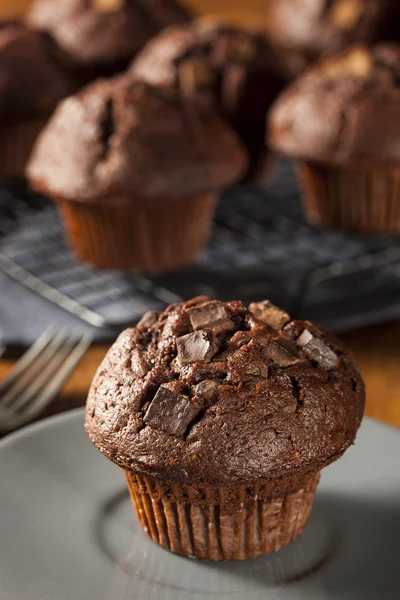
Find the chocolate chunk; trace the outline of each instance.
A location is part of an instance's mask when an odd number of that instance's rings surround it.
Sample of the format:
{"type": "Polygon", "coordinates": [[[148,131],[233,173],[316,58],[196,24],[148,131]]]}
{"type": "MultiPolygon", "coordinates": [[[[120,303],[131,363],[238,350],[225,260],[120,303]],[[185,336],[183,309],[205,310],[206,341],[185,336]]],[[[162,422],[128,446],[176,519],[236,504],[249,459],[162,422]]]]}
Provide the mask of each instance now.
{"type": "Polygon", "coordinates": [[[160,313],[156,311],[147,311],[140,320],[137,325],[137,327],[143,327],[148,328],[152,326],[158,319],[160,313]]]}
{"type": "Polygon", "coordinates": [[[148,367],[139,349],[137,348],[132,350],[131,363],[131,367],[133,374],[137,377],[141,377],[145,375],[148,371],[148,367]]]}
{"type": "Polygon", "coordinates": [[[300,336],[298,337],[297,341],[297,345],[303,348],[305,346],[312,340],[314,339],[314,337],[309,330],[305,329],[304,329],[300,336]]]}
{"type": "Polygon", "coordinates": [[[206,400],[208,403],[216,397],[217,391],[220,386],[215,380],[205,380],[194,386],[195,395],[199,397],[206,400]]]}
{"type": "Polygon", "coordinates": [[[263,301],[265,302],[254,303],[250,304],[249,309],[251,313],[255,316],[255,318],[267,324],[273,328],[277,330],[281,330],[290,320],[289,314],[282,310],[278,308],[269,301],[263,301]]]}
{"type": "Polygon", "coordinates": [[[177,338],[178,359],[181,364],[184,365],[195,362],[210,362],[211,358],[215,355],[218,349],[208,333],[203,331],[197,331],[177,338]]]}
{"type": "Polygon", "coordinates": [[[144,422],[148,425],[176,437],[183,436],[187,428],[200,411],[200,407],[191,402],[186,395],[180,395],[162,385],[158,390],[149,407],[144,417],[144,422]]]}
{"type": "Polygon", "coordinates": [[[313,336],[310,331],[305,329],[296,342],[301,347],[308,358],[318,363],[322,367],[328,369],[334,368],[338,362],[338,356],[320,339],[313,336]]]}
{"type": "Polygon", "coordinates": [[[222,303],[218,301],[210,301],[199,306],[195,306],[187,311],[188,312],[191,324],[194,330],[206,328],[218,328],[219,331],[229,331],[235,328],[234,324],[230,318],[226,309],[222,303]]]}
{"type": "Polygon", "coordinates": [[[297,355],[293,353],[288,347],[283,347],[279,342],[273,341],[265,348],[264,353],[265,357],[271,359],[275,362],[280,366],[284,368],[297,364],[301,362],[301,358],[297,355]]]}

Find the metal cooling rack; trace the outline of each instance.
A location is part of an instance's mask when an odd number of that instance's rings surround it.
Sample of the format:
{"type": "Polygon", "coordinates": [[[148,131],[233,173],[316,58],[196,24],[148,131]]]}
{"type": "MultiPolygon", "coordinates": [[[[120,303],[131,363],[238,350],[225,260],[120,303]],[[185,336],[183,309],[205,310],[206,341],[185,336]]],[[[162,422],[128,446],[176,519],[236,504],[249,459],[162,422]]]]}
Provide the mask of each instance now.
{"type": "Polygon", "coordinates": [[[22,183],[2,189],[0,193],[0,270],[49,301],[98,329],[109,327],[118,328],[135,322],[146,310],[162,308],[166,305],[199,294],[206,294],[224,299],[239,298],[246,302],[269,297],[292,312],[293,316],[306,316],[312,313],[313,318],[338,331],[400,316],[400,241],[398,237],[357,236],[336,231],[322,231],[307,224],[302,213],[295,177],[290,165],[282,164],[273,182],[264,188],[244,187],[230,191],[221,198],[209,247],[192,267],[178,273],[151,277],[112,272],[100,272],[78,264],[65,245],[62,229],[55,208],[46,200],[30,193],[22,183]]]}

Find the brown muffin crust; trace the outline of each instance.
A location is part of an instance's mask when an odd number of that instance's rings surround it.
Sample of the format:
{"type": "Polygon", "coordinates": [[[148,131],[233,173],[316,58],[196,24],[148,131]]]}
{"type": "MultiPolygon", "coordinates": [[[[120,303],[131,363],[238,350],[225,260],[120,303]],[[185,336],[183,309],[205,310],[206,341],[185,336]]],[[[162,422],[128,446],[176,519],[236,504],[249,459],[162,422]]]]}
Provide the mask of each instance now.
{"type": "Polygon", "coordinates": [[[357,46],[347,50],[337,56],[326,58],[310,68],[280,96],[270,114],[268,143],[279,152],[298,158],[341,165],[348,163],[368,163],[377,161],[383,163],[399,163],[400,156],[400,46],[396,44],[385,44],[369,49],[363,46],[357,46]]]}
{"type": "Polygon", "coordinates": [[[224,303],[200,296],[187,302],[170,306],[164,313],[147,313],[137,327],[123,332],[108,353],[96,375],[89,394],[86,413],[86,431],[100,452],[123,468],[137,474],[153,476],[160,480],[195,485],[227,485],[241,482],[266,484],[265,495],[274,495],[274,486],[282,492],[281,485],[273,482],[284,478],[289,489],[296,486],[296,478],[318,470],[339,457],[353,442],[362,417],[365,398],[363,381],[344,345],[322,328],[307,321],[291,321],[289,316],[267,302],[252,304],[248,310],[238,301],[224,303]]]}
{"type": "Polygon", "coordinates": [[[264,146],[265,116],[273,101],[287,83],[288,75],[276,54],[260,31],[237,26],[209,18],[202,18],[181,26],[171,26],[148,43],[132,64],[131,71],[136,77],[154,85],[180,90],[188,99],[200,96],[215,104],[221,114],[235,129],[255,159],[264,146]]]}
{"type": "Polygon", "coordinates": [[[245,152],[233,131],[223,123],[210,107],[186,102],[181,96],[173,91],[154,88],[129,76],[96,82],[75,96],[60,104],[49,124],[39,139],[28,168],[28,174],[35,189],[53,197],[81,201],[113,202],[157,198],[187,198],[217,191],[231,184],[242,175],[247,163],[245,152]]]}
{"type": "Polygon", "coordinates": [[[368,44],[386,40],[399,41],[400,9],[396,0],[269,0],[266,15],[266,26],[269,39],[283,52],[294,75],[302,70],[309,64],[317,60],[323,55],[340,51],[351,45],[361,43],[368,44]]]}
{"type": "Polygon", "coordinates": [[[70,79],[57,61],[55,44],[46,34],[30,31],[24,27],[13,22],[1,22],[0,30],[0,119],[9,125],[10,121],[46,116],[52,112],[60,100],[75,90],[70,79]]]}
{"type": "Polygon", "coordinates": [[[96,67],[101,66],[105,69],[122,70],[147,41],[168,25],[184,22],[190,18],[189,12],[175,0],[36,0],[28,13],[26,20],[30,27],[50,32],[72,64],[78,67],[96,67]]]}

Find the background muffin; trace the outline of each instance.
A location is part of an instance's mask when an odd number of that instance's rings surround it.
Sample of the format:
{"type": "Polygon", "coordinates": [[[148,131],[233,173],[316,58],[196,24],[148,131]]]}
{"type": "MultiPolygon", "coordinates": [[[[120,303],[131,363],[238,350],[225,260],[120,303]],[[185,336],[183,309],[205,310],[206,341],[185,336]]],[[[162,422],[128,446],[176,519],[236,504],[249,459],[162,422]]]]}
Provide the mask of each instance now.
{"type": "Polygon", "coordinates": [[[251,159],[250,172],[254,175],[262,165],[265,154],[264,136],[265,128],[265,116],[271,104],[286,84],[287,79],[280,61],[266,41],[263,35],[259,32],[209,19],[200,19],[186,25],[170,27],[148,43],[132,65],[131,71],[136,77],[155,85],[178,89],[188,98],[199,96],[208,97],[218,108],[221,114],[237,132],[249,151],[251,159]]]}
{"type": "Polygon", "coordinates": [[[50,32],[61,48],[66,63],[82,79],[87,81],[99,76],[106,76],[124,70],[133,57],[149,39],[170,24],[184,22],[190,18],[189,12],[176,0],[35,0],[25,19],[30,27],[50,32]]]}
{"type": "Polygon", "coordinates": [[[283,93],[271,112],[269,142],[277,151],[297,159],[308,219],[317,224],[368,232],[400,232],[400,47],[396,45],[381,45],[371,49],[355,47],[337,56],[325,59],[311,68],[283,93]]]}
{"type": "Polygon", "coordinates": [[[323,329],[307,321],[291,321],[289,315],[267,302],[252,304],[248,310],[239,302],[222,303],[204,296],[188,302],[170,306],[164,313],[147,313],[137,327],[123,332],[98,369],[89,394],[86,412],[86,431],[97,448],[125,471],[138,518],[144,530],[156,543],[175,552],[203,559],[224,560],[251,558],[275,551],[294,540],[302,532],[310,513],[321,469],[341,456],[353,442],[362,417],[365,398],[363,382],[344,345],[323,329]]]}
{"type": "Polygon", "coordinates": [[[400,7],[397,0],[270,0],[267,5],[266,22],[268,37],[285,58],[293,74],[297,74],[309,64],[320,58],[324,54],[340,51],[355,43],[372,43],[384,40],[400,41],[400,7]]]}
{"type": "Polygon", "coordinates": [[[1,128],[0,149],[0,177],[5,178],[22,175],[35,140],[59,101],[74,90],[72,83],[57,60],[57,53],[55,45],[47,35],[32,31],[12,22],[2,22],[0,29],[0,113],[1,128]]]}
{"type": "Polygon", "coordinates": [[[158,271],[177,268],[190,263],[206,243],[214,208],[216,193],[242,176],[247,164],[246,152],[233,131],[223,123],[210,107],[192,103],[188,106],[177,92],[152,87],[142,82],[134,82],[130,76],[117,79],[99,81],[62,103],[38,142],[29,165],[29,175],[33,187],[55,199],[61,211],[70,241],[79,258],[98,267],[158,271]]]}

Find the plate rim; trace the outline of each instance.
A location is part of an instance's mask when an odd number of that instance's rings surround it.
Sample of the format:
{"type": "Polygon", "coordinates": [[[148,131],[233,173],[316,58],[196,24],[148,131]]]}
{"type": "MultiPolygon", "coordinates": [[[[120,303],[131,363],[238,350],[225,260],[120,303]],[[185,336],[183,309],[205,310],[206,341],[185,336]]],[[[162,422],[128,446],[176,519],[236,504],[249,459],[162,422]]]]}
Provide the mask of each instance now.
{"type": "Polygon", "coordinates": [[[72,420],[80,413],[84,414],[85,410],[84,407],[79,407],[70,409],[54,415],[49,416],[29,424],[13,432],[6,434],[4,438],[0,440],[0,453],[4,448],[33,433],[50,428],[59,421],[67,421],[72,420]]]}

